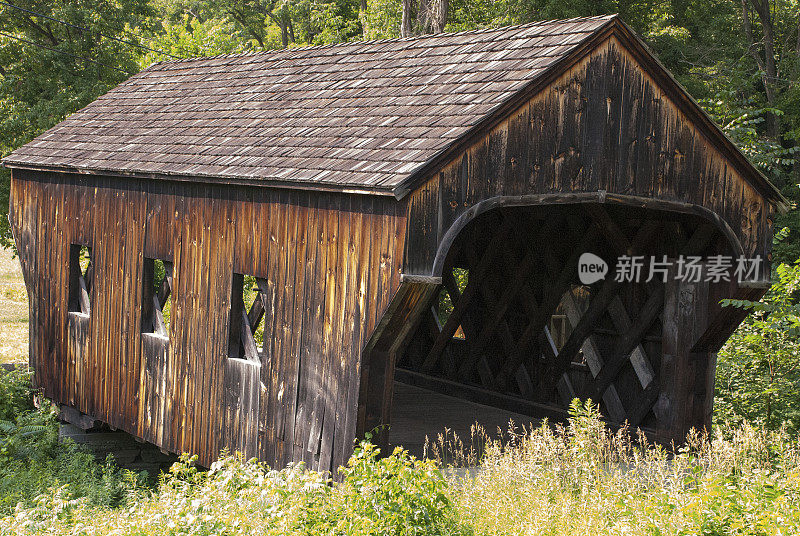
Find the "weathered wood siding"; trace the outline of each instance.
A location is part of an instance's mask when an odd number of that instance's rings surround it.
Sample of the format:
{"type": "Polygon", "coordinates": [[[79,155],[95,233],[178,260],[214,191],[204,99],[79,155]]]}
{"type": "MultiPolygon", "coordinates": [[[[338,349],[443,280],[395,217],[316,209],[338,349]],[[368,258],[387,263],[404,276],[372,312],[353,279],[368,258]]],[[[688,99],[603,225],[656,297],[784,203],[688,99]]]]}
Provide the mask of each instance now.
{"type": "Polygon", "coordinates": [[[37,384],[52,398],[171,451],[197,453],[203,465],[212,462],[223,447],[257,456],[279,466],[291,460],[304,460],[319,470],[335,467],[348,457],[355,435],[361,349],[398,288],[406,223],[397,201],[382,197],[268,189],[219,187],[158,181],[95,177],[15,170],[12,178],[11,218],[31,299],[31,357],[37,384]],[[269,283],[261,364],[227,358],[232,273],[263,277],[269,283]],[[146,257],[175,263],[169,338],[141,332],[143,262],[146,257]],[[94,266],[90,317],[68,312],[68,252],[72,243],[91,246],[94,266]]]}
{"type": "Polygon", "coordinates": [[[404,273],[434,275],[433,262],[440,244],[454,222],[478,203],[498,196],[525,196],[554,193],[595,193],[602,189],[608,193],[689,204],[710,210],[727,223],[748,255],[767,255],[772,241],[769,221],[771,208],[767,200],[735,170],[732,164],[682,111],[675,101],[614,35],[490,131],[476,138],[475,142],[434,173],[410,194],[409,228],[404,273]]]}

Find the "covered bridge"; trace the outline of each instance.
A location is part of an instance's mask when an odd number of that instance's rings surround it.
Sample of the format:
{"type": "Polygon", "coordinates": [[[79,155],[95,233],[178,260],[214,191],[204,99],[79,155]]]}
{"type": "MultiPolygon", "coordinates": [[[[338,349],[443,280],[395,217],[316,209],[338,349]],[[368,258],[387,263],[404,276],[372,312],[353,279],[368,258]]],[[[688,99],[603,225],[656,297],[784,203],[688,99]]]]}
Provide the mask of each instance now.
{"type": "Polygon", "coordinates": [[[767,261],[744,282],[680,278],[680,257],[769,258],[772,214],[785,202],[620,20],[614,16],[538,23],[508,28],[158,63],[138,74],[3,160],[12,170],[10,217],[30,297],[30,359],[45,396],[171,451],[196,453],[208,465],[225,446],[277,465],[300,459],[323,471],[345,462],[358,435],[389,420],[396,381],[535,416],[561,417],[572,396],[597,399],[610,422],[640,426],[658,440],[681,439],[689,428],[710,423],[715,353],[744,315],[718,306],[720,297],[759,298],[770,276],[767,261]],[[626,255],[666,261],[668,276],[617,281],[626,255]],[[607,277],[583,285],[577,267],[582,253],[593,253],[609,265],[607,277]]]}

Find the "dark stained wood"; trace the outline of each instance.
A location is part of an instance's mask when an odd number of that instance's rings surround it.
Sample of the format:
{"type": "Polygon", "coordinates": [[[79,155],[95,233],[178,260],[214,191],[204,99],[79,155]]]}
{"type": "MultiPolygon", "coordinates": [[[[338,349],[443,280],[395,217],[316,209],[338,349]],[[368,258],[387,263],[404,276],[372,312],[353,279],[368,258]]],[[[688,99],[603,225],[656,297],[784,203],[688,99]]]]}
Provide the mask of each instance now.
{"type": "Polygon", "coordinates": [[[494,256],[503,243],[511,223],[507,220],[503,220],[495,237],[473,270],[464,290],[459,297],[451,314],[443,327],[440,335],[432,347],[422,366],[422,370],[429,370],[438,361],[445,346],[453,336],[461,323],[461,319],[466,311],[490,265],[494,260],[494,256]]]}
{"type": "Polygon", "coordinates": [[[657,315],[661,313],[663,308],[664,290],[662,286],[658,286],[638,313],[635,323],[619,337],[617,344],[613,352],[611,360],[607,361],[595,379],[591,392],[588,397],[594,400],[600,400],[603,396],[624,365],[630,361],[630,353],[638,346],[645,333],[649,330],[657,315]]]}
{"type": "MultiPolygon", "coordinates": [[[[508,328],[503,319],[512,303],[512,299],[516,296],[530,275],[535,262],[540,259],[540,252],[528,247],[523,258],[512,271],[510,280],[504,282],[499,289],[500,293],[492,304],[492,309],[486,322],[482,324],[475,340],[470,340],[469,354],[460,367],[460,372],[463,377],[478,361],[494,335],[498,325],[503,324],[503,331],[507,332],[508,328]]],[[[542,243],[548,239],[556,226],[556,222],[552,217],[539,231],[534,243],[542,243]]],[[[483,290],[487,286],[478,284],[483,290]]],[[[487,383],[493,383],[494,377],[487,383]]],[[[458,300],[463,298],[459,295],[458,300]]]]}
{"type": "Polygon", "coordinates": [[[659,414],[663,417],[659,420],[657,431],[659,436],[672,439],[682,439],[692,427],[710,429],[711,408],[706,397],[707,374],[713,375],[713,357],[707,352],[693,352],[692,347],[709,322],[706,312],[709,283],[692,283],[673,279],[666,284],[663,330],[663,358],[659,378],[661,388],[657,403],[660,408],[659,414]]]}
{"type": "Polygon", "coordinates": [[[703,209],[706,217],[740,243],[744,255],[767,257],[769,246],[762,237],[769,232],[767,216],[772,210],[757,187],[753,187],[733,165],[726,165],[727,151],[712,143],[704,134],[704,127],[686,119],[675,94],[659,85],[641,63],[641,56],[631,52],[626,43],[612,36],[544,88],[521,103],[493,128],[492,135],[480,135],[430,172],[409,195],[411,221],[420,223],[409,228],[409,248],[404,265],[405,273],[441,275],[433,268],[436,257],[449,249],[450,231],[491,207],[530,203],[575,203],[592,194],[594,202],[623,203],[640,207],[691,212],[703,209]],[[698,181],[709,185],[728,184],[737,186],[719,192],[697,187],[698,181]],[[460,192],[465,160],[469,179],[464,192],[460,192]],[[589,136],[595,125],[605,125],[599,138],[589,136]],[[659,140],[658,159],[652,158],[655,140],[659,140]],[[608,78],[611,72],[614,76],[600,86],[591,81],[608,78]],[[520,162],[528,161],[525,173],[519,174],[520,162]],[[471,197],[465,204],[459,197],[468,192],[471,197]],[[527,144],[507,143],[513,139],[527,140],[527,144]],[[569,104],[581,101],[580,111],[569,104]],[[434,214],[437,221],[422,223],[434,214]],[[553,198],[534,200],[535,195],[553,198]]]}
{"type": "MultiPolygon", "coordinates": [[[[528,343],[535,337],[539,337],[557,305],[558,305],[564,293],[574,281],[575,274],[577,274],[577,262],[585,247],[592,243],[594,236],[594,228],[587,232],[564,264],[559,274],[553,274],[554,280],[545,293],[545,298],[529,321],[514,351],[503,367],[502,373],[508,377],[517,369],[524,359],[524,353],[528,343]]],[[[542,380],[546,378],[550,380],[549,384],[554,385],[574,357],[574,353],[570,350],[561,355],[560,351],[555,361],[551,361],[551,369],[544,372],[542,380]],[[557,366],[556,362],[563,359],[563,366],[557,366]]],[[[577,326],[573,334],[580,331],[577,326]]]]}
{"type": "MultiPolygon", "coordinates": [[[[421,283],[403,282],[381,322],[376,329],[366,347],[361,371],[357,434],[361,436],[381,425],[389,423],[397,354],[403,351],[417,328],[437,289],[437,285],[421,283]]],[[[388,438],[384,430],[377,430],[376,441],[385,446],[388,438]]]]}
{"type": "MultiPolygon", "coordinates": [[[[370,336],[399,285],[405,217],[396,201],[330,194],[257,190],[248,193],[251,205],[243,214],[241,199],[223,188],[181,188],[145,181],[77,177],[14,171],[15,234],[19,236],[32,305],[32,361],[37,370],[35,380],[48,396],[173,452],[191,451],[200,455],[201,464],[209,465],[224,447],[281,464],[295,457],[286,441],[297,442],[315,452],[312,465],[328,471],[342,463],[355,438],[355,420],[348,431],[335,429],[340,406],[356,403],[360,348],[370,336]],[[248,313],[265,324],[265,351],[259,353],[248,339],[246,355],[259,354],[260,364],[228,358],[234,273],[257,276],[262,303],[248,313]],[[142,319],[154,312],[155,302],[144,300],[144,285],[152,283],[144,258],[172,260],[170,288],[171,316],[168,333],[153,333],[142,319]],[[68,314],[69,251],[70,243],[84,243],[92,247],[93,269],[90,315],[68,314]],[[318,406],[327,452],[311,446],[309,420],[289,418],[303,392],[303,408],[318,406]],[[361,236],[374,240],[374,256],[361,254],[361,236]],[[332,238],[343,229],[357,233],[342,240],[332,238]],[[49,259],[61,247],[63,262],[49,259]],[[324,336],[307,348],[304,341],[313,342],[318,333],[324,336]],[[37,355],[48,355],[40,367],[37,355]],[[327,363],[326,368],[315,369],[315,363],[327,363]],[[332,400],[326,393],[343,393],[332,400]],[[318,232],[324,243],[316,248],[318,232]]],[[[240,331],[247,314],[239,311],[240,331]]],[[[164,299],[167,291],[163,287],[157,298],[164,299]]]]}
{"type": "Polygon", "coordinates": [[[743,287],[734,282],[721,282],[715,284],[711,283],[709,291],[710,296],[708,305],[709,315],[711,319],[706,329],[694,344],[693,351],[717,352],[731,335],[733,331],[745,318],[750,312],[745,308],[739,308],[732,306],[723,307],[719,302],[723,299],[758,301],[766,293],[767,287],[743,287]]]}

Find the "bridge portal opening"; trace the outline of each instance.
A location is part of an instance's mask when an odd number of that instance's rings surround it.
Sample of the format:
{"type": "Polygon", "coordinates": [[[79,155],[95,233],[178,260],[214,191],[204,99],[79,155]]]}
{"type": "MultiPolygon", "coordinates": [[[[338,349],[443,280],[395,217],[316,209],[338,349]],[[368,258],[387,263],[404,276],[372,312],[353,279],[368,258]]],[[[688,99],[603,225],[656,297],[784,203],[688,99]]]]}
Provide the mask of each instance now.
{"type": "Polygon", "coordinates": [[[730,286],[730,282],[708,280],[708,259],[736,259],[735,249],[716,225],[695,214],[598,203],[493,208],[475,218],[460,232],[447,253],[439,285],[418,309],[413,331],[394,357],[392,402],[385,418],[390,420],[389,444],[406,446],[420,455],[427,435],[429,442],[446,429],[468,438],[475,420],[491,434],[506,427],[510,418],[519,424],[539,423],[539,419],[565,420],[572,399],[593,399],[611,426],[640,428],[657,440],[669,441],[691,428],[709,425],[716,354],[699,345],[709,323],[709,305],[730,286]],[[699,279],[685,272],[690,269],[700,270],[699,279]]]}

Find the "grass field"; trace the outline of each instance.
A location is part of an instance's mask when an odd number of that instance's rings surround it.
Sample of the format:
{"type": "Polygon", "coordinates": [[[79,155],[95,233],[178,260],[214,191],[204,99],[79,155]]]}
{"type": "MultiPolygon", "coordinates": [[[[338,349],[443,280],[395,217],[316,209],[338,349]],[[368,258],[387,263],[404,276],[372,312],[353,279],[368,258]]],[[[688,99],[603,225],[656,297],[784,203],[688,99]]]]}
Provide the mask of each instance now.
{"type": "Polygon", "coordinates": [[[27,296],[18,259],[14,258],[10,250],[0,249],[0,363],[27,362],[28,342],[28,309],[27,296]]]}

